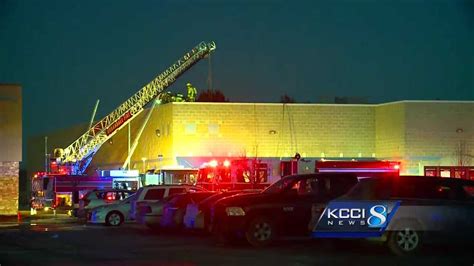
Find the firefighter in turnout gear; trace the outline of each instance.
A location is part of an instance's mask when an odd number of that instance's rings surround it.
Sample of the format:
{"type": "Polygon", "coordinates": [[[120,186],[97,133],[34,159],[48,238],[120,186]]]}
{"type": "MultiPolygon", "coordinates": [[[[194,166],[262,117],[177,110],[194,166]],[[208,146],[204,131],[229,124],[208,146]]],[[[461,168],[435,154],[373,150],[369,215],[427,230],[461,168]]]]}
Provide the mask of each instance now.
{"type": "Polygon", "coordinates": [[[195,102],[197,94],[197,89],[194,87],[193,87],[191,83],[188,83],[186,84],[187,88],[187,101],[190,102],[195,102]]]}

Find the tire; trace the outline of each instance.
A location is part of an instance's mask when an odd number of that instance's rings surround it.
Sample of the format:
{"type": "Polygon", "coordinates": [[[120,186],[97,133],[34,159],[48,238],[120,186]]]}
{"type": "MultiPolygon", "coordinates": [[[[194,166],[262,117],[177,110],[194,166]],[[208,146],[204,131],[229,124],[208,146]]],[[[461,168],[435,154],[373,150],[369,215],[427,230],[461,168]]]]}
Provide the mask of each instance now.
{"type": "Polygon", "coordinates": [[[246,229],[245,236],[247,240],[252,246],[257,247],[263,247],[267,246],[271,244],[275,238],[276,230],[274,223],[270,218],[266,217],[256,217],[249,222],[246,229]]]}
{"type": "Polygon", "coordinates": [[[407,223],[402,223],[396,227],[396,230],[390,232],[388,236],[387,243],[388,247],[393,254],[400,256],[408,256],[417,253],[422,245],[423,235],[419,225],[414,222],[405,222],[407,223]]]}
{"type": "Polygon", "coordinates": [[[120,212],[116,211],[113,211],[108,213],[105,220],[107,226],[120,226],[124,221],[124,217],[120,212]]]}

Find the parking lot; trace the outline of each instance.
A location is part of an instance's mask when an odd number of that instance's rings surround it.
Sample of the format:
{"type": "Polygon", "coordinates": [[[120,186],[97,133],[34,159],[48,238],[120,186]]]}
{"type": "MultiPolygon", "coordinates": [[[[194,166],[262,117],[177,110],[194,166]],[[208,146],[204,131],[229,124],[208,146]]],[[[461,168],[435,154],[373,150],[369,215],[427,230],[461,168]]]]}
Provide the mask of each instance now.
{"type": "Polygon", "coordinates": [[[19,224],[3,224],[0,228],[0,265],[7,265],[346,265],[350,264],[369,265],[472,265],[474,257],[468,248],[440,247],[428,247],[414,257],[408,258],[397,258],[390,254],[380,243],[351,240],[347,241],[309,240],[301,239],[280,241],[268,248],[256,249],[242,242],[224,246],[216,244],[213,238],[196,233],[178,232],[156,233],[134,223],[127,223],[120,227],[110,227],[80,223],[75,218],[58,217],[49,219],[33,220],[19,224]]]}

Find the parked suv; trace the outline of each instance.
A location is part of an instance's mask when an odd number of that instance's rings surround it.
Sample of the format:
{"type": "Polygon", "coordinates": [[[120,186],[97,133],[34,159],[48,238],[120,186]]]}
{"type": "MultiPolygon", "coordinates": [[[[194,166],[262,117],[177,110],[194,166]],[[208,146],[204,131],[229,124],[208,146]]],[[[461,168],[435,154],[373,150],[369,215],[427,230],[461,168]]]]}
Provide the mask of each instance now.
{"type": "Polygon", "coordinates": [[[132,198],[130,205],[130,211],[129,216],[133,221],[136,217],[136,213],[137,207],[144,204],[148,202],[152,202],[157,201],[175,194],[184,193],[189,191],[193,192],[198,191],[207,191],[200,187],[189,185],[153,185],[151,186],[146,186],[139,189],[136,194],[136,197],[132,198]]]}
{"type": "MultiPolygon", "coordinates": [[[[384,234],[380,240],[384,240],[392,252],[398,255],[406,255],[415,253],[425,242],[449,244],[466,243],[472,240],[474,233],[474,181],[449,178],[418,176],[401,176],[394,178],[371,178],[362,180],[347,194],[332,202],[345,201],[355,202],[360,201],[391,202],[399,202],[400,206],[395,212],[384,234]]],[[[313,221],[317,221],[325,208],[319,208],[319,212],[313,210],[313,221]]]]}
{"type": "Polygon", "coordinates": [[[350,174],[326,174],[319,173],[313,174],[288,176],[283,178],[270,186],[261,193],[233,196],[224,198],[216,202],[211,212],[211,220],[213,231],[222,241],[240,235],[245,237],[249,243],[255,246],[264,246],[269,244],[278,236],[303,236],[309,233],[308,227],[311,217],[311,209],[313,204],[328,201],[344,194],[358,182],[357,176],[350,174]]]}

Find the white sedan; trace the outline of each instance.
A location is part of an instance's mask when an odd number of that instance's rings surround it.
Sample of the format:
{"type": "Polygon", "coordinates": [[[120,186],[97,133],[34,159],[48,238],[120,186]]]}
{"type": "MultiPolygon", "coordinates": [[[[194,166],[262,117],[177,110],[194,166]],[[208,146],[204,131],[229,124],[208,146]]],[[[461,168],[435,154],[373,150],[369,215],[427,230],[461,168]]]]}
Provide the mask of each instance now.
{"type": "Polygon", "coordinates": [[[101,224],[105,224],[111,226],[119,226],[125,221],[130,220],[130,217],[129,217],[131,202],[137,194],[133,195],[128,197],[118,203],[100,206],[94,208],[89,212],[88,221],[91,223],[101,224]]]}

